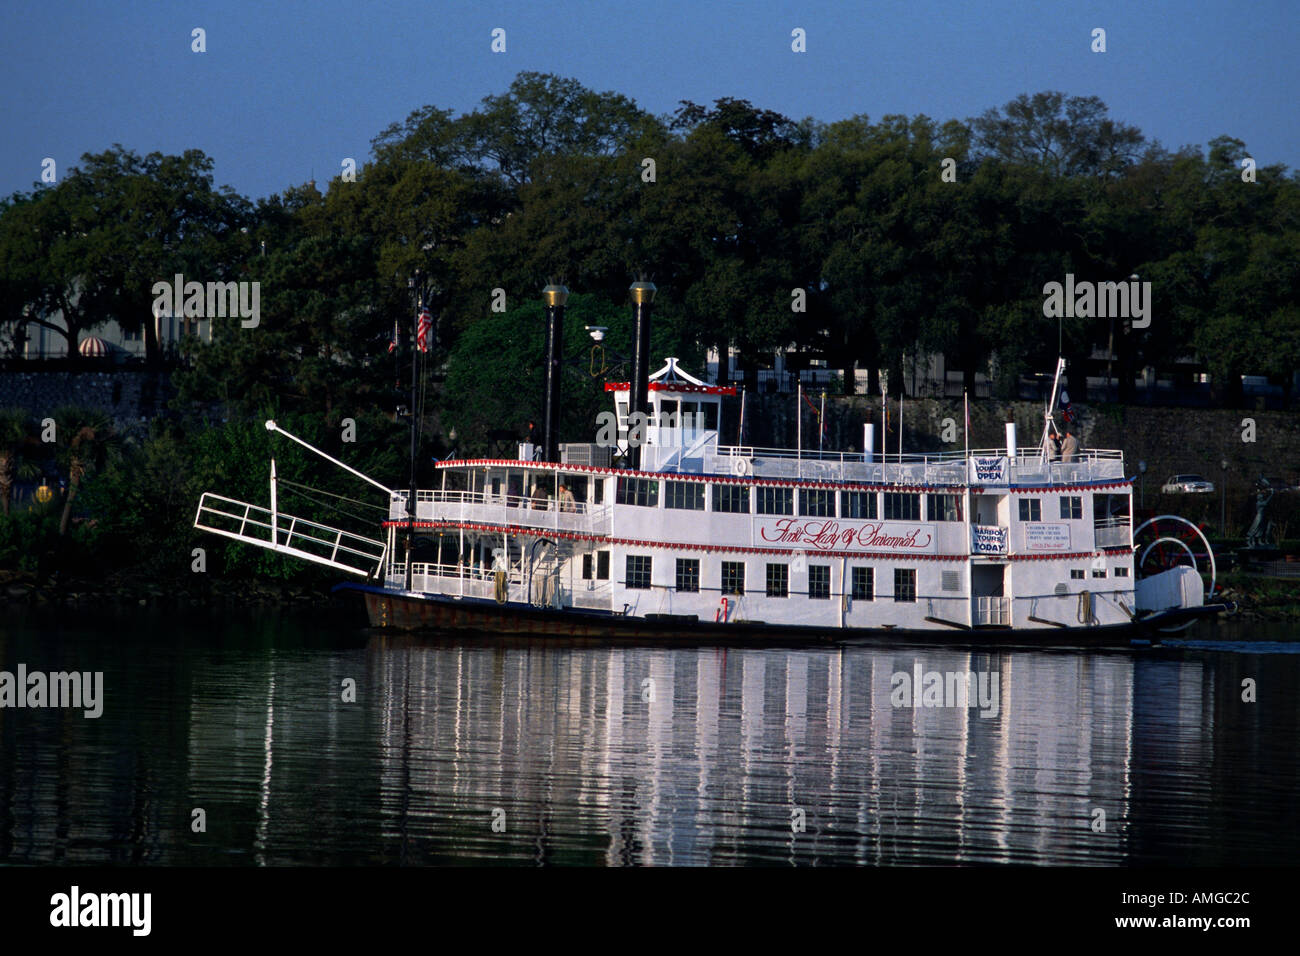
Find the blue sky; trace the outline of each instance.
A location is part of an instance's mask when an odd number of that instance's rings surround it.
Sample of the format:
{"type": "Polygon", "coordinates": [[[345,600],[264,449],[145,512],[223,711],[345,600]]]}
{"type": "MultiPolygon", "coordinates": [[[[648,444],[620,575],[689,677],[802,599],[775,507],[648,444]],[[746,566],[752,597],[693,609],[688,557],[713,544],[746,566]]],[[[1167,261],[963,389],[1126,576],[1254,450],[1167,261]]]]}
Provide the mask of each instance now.
{"type": "Polygon", "coordinates": [[[0,195],[32,188],[45,157],[55,157],[60,175],[84,153],[120,143],[141,153],[200,148],[215,160],[215,180],[254,198],[338,173],[345,156],[364,162],[375,134],[424,104],[467,112],[486,94],[503,92],[519,70],[552,72],[630,96],[651,112],[667,113],[683,98],[706,104],[721,96],[740,97],[795,118],[924,113],[937,120],[971,117],[1020,93],[1050,89],[1102,98],[1115,116],[1171,148],[1229,134],[1244,140],[1258,163],[1299,167],[1300,3],[1290,0],[1255,2],[893,2],[886,0],[827,2],[581,2],[296,2],[69,2],[9,9],[0,44],[4,136],[0,137],[0,195]],[[807,30],[807,53],[795,54],[789,48],[794,27],[807,30]],[[1091,53],[1091,30],[1106,29],[1107,53],[1091,53]],[[191,29],[206,30],[207,53],[191,53],[191,29]],[[506,29],[507,52],[490,52],[491,30],[506,29]]]}

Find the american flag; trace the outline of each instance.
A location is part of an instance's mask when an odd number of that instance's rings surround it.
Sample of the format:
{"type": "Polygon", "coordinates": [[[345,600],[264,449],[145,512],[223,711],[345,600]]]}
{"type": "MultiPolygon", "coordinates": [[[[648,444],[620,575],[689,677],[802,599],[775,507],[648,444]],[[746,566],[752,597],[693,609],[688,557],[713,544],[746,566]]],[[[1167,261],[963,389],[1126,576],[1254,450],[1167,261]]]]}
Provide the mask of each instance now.
{"type": "Polygon", "coordinates": [[[429,341],[431,337],[433,324],[431,314],[427,308],[422,308],[418,315],[417,338],[417,348],[422,352],[427,352],[429,348],[429,341]]]}

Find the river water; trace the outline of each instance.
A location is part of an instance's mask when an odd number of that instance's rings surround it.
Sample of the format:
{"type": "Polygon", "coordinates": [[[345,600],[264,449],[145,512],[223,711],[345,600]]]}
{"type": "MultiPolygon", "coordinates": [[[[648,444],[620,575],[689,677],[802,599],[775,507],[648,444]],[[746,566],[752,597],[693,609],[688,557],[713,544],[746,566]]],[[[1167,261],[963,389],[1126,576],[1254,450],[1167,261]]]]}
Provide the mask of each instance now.
{"type": "Polygon", "coordinates": [[[1160,648],[1007,650],[873,643],[765,648],[667,647],[387,636],[320,614],[281,612],[230,617],[15,612],[0,610],[0,670],[103,672],[103,713],[95,719],[76,709],[0,708],[0,863],[315,864],[925,864],[964,863],[1240,865],[1292,863],[1300,851],[1296,796],[1300,791],[1300,632],[1293,625],[1207,624],[1160,648]],[[975,673],[975,701],[901,698],[931,673],[975,673]]]}

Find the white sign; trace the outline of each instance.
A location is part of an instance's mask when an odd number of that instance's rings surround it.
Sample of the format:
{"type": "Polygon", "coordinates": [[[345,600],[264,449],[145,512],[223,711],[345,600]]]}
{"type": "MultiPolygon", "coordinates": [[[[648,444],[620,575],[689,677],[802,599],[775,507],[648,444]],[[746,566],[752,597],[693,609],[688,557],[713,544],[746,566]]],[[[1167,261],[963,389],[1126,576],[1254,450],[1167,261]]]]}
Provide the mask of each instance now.
{"type": "Polygon", "coordinates": [[[1007,549],[1007,529],[996,526],[972,525],[972,553],[979,554],[1005,554],[1007,549]]]}
{"type": "Polygon", "coordinates": [[[1051,523],[1031,522],[1024,525],[1026,551],[1037,551],[1065,552],[1070,550],[1070,540],[1069,525],[1062,523],[1051,523]]]}
{"type": "Polygon", "coordinates": [[[988,458],[976,457],[971,458],[971,482],[977,484],[1001,484],[1007,482],[1007,458],[1005,456],[988,458]]]}
{"type": "Polygon", "coordinates": [[[931,527],[913,523],[860,522],[842,523],[833,519],[786,517],[754,522],[754,544],[758,546],[778,544],[823,551],[900,552],[933,553],[937,551],[937,539],[931,527]]]}

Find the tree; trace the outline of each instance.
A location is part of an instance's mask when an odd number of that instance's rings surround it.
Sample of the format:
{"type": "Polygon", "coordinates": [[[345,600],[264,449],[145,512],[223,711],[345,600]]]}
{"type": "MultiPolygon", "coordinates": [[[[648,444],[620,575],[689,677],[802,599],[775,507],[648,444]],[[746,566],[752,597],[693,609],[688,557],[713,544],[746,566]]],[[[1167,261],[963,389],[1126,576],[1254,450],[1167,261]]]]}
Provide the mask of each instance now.
{"type": "Polygon", "coordinates": [[[28,412],[15,409],[2,409],[0,413],[0,508],[6,517],[10,514],[12,490],[15,479],[30,479],[39,474],[39,467],[28,458],[28,446],[33,438],[33,423],[28,412]]]}
{"type": "Polygon", "coordinates": [[[1117,175],[1135,161],[1144,138],[1138,129],[1112,120],[1104,103],[1097,97],[1067,96],[1062,92],[1048,91],[1031,95],[1022,93],[999,110],[990,109],[971,122],[979,155],[998,158],[1009,163],[1039,167],[1058,177],[1117,175]]]}
{"type": "Polygon", "coordinates": [[[116,448],[119,438],[110,418],[102,413],[89,409],[68,406],[54,412],[56,427],[58,460],[67,475],[68,484],[59,525],[59,537],[66,537],[75,501],[85,478],[104,465],[111,450],[116,448]]]}

